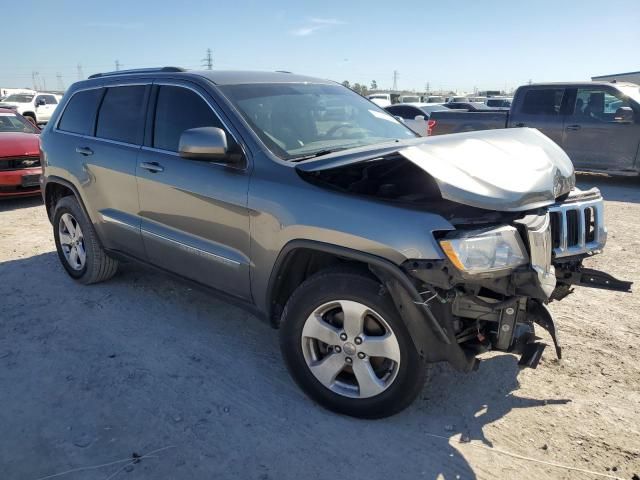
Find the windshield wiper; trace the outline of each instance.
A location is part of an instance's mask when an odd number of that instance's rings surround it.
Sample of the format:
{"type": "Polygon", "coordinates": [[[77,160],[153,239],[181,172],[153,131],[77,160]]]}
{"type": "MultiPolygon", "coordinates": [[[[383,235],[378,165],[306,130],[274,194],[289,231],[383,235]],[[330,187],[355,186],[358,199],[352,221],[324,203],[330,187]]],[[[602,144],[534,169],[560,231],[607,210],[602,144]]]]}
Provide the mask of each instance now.
{"type": "Polygon", "coordinates": [[[318,157],[326,155],[351,148],[353,148],[351,145],[346,147],[342,147],[331,149],[325,149],[314,152],[314,153],[289,159],[289,161],[296,162],[318,157]]]}

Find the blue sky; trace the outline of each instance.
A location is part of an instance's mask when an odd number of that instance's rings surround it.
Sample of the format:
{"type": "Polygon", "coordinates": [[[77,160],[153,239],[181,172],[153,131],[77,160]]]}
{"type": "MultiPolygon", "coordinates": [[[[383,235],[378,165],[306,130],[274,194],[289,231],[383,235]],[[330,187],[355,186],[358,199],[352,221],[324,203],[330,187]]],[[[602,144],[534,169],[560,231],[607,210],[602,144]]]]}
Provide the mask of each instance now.
{"type": "Polygon", "coordinates": [[[165,65],[198,68],[209,47],[213,50],[214,69],[287,70],[335,80],[367,83],[375,79],[380,87],[391,87],[394,69],[399,72],[398,87],[423,90],[428,81],[432,89],[470,90],[511,88],[532,81],[586,80],[593,75],[640,70],[640,0],[597,1],[485,1],[431,2],[426,0],[386,2],[310,1],[291,0],[273,1],[160,1],[138,0],[83,1],[69,0],[47,1],[24,0],[4,3],[1,8],[3,39],[0,87],[32,86],[32,71],[37,71],[49,89],[58,87],[58,72],[67,86],[77,79],[77,64],[81,64],[84,75],[114,69],[116,59],[126,68],[165,65]]]}

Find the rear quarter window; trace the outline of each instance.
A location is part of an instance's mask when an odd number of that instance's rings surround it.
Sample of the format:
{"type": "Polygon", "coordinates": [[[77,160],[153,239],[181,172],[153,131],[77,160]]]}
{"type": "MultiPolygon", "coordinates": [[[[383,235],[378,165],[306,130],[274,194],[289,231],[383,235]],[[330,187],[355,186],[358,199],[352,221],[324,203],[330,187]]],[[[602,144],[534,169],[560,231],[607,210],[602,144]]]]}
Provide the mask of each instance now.
{"type": "Polygon", "coordinates": [[[525,92],[522,108],[522,113],[532,115],[557,115],[559,114],[564,94],[564,89],[561,88],[557,89],[532,89],[525,92]]]}
{"type": "Polygon", "coordinates": [[[72,96],[64,110],[58,125],[58,129],[65,132],[87,135],[93,134],[93,123],[98,105],[103,93],[103,89],[91,89],[77,92],[72,96]]]}

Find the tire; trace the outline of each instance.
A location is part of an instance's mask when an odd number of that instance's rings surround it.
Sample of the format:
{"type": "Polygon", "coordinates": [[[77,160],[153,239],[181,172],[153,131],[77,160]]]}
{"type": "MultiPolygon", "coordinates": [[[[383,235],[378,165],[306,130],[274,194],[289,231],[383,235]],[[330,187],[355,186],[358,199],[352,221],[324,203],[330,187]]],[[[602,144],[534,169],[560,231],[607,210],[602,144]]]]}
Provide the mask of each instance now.
{"type": "Polygon", "coordinates": [[[60,199],[55,206],[53,218],[53,230],[56,247],[59,258],[67,273],[75,280],[82,284],[92,284],[107,280],[116,274],[118,266],[118,262],[107,255],[99,242],[95,231],[87,216],[74,196],[65,196],[60,199]],[[79,235],[75,237],[77,226],[80,228],[79,235]],[[76,254],[71,251],[75,248],[76,254]]]}
{"type": "Polygon", "coordinates": [[[35,126],[37,126],[36,118],[31,114],[26,114],[23,116],[35,126]]]}
{"type": "Polygon", "coordinates": [[[332,268],[310,277],[297,288],[285,306],[280,327],[280,347],[287,367],[292,377],[305,393],[324,407],[339,413],[362,418],[380,418],[392,415],[406,408],[421,391],[427,379],[425,363],[421,360],[406,326],[397,311],[389,294],[378,281],[365,273],[356,269],[332,268]],[[354,319],[365,317],[359,344],[354,319]],[[382,353],[383,357],[372,353],[382,353]],[[318,335],[326,341],[319,340],[318,335]]]}

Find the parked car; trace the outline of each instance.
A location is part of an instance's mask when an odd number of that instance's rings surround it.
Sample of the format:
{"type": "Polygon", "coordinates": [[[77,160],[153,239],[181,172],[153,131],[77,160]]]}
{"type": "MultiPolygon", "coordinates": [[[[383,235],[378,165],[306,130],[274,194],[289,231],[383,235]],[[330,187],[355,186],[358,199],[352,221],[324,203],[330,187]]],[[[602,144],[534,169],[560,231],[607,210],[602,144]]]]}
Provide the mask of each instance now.
{"type": "Polygon", "coordinates": [[[0,197],[35,195],[39,194],[40,190],[39,178],[42,172],[40,164],[39,147],[39,136],[40,130],[25,118],[13,110],[0,108],[0,197]]]}
{"type": "Polygon", "coordinates": [[[532,127],[538,129],[566,151],[576,168],[581,171],[604,172],[611,174],[634,175],[640,174],[640,86],[629,83],[590,82],[539,84],[523,86],[517,89],[509,112],[480,113],[461,113],[439,112],[432,117],[434,121],[433,135],[475,130],[498,129],[516,127],[532,127]]]}
{"type": "Polygon", "coordinates": [[[432,112],[437,111],[447,110],[447,107],[442,104],[414,103],[408,104],[397,104],[386,107],[385,110],[396,117],[400,117],[405,124],[415,132],[422,136],[427,136],[429,125],[428,121],[432,112]]]}
{"type": "Polygon", "coordinates": [[[423,96],[422,98],[422,102],[425,103],[436,104],[440,104],[445,103],[446,99],[442,96],[431,95],[427,95],[429,96],[423,96]]]}
{"type": "Polygon", "coordinates": [[[401,95],[398,99],[398,103],[418,103],[421,101],[421,97],[418,95],[401,95]]]}
{"type": "Polygon", "coordinates": [[[498,110],[509,110],[511,106],[513,99],[512,97],[491,97],[486,99],[485,104],[489,107],[498,110]]]}
{"type": "Polygon", "coordinates": [[[11,94],[0,103],[0,108],[4,107],[9,108],[15,108],[17,112],[27,118],[36,125],[48,122],[56,108],[61,97],[57,95],[49,93],[37,93],[21,93],[11,94]]]}
{"type": "Polygon", "coordinates": [[[451,96],[446,98],[446,103],[455,102],[468,102],[469,100],[467,96],[451,96]]]}
{"type": "Polygon", "coordinates": [[[447,102],[446,105],[447,109],[456,110],[474,111],[472,112],[480,111],[496,111],[493,109],[484,104],[485,103],[466,101],[468,102],[447,102]]]}
{"type": "Polygon", "coordinates": [[[477,364],[476,354],[488,350],[519,352],[521,365],[535,367],[545,346],[535,340],[534,323],[549,331],[555,342],[555,326],[545,303],[565,297],[575,285],[627,291],[631,284],[582,266],[582,259],[600,251],[607,240],[600,191],[575,189],[573,167],[561,148],[532,128],[421,138],[396,119],[356,93],[334,82],[286,73],[204,71],[194,72],[167,67],[96,75],[73,85],[42,134],[44,199],[60,261],[69,276],[84,285],[112,278],[122,258],[147,263],[220,291],[279,328],[282,355],[293,378],[308,395],[326,407],[348,415],[382,418],[403,409],[422,391],[427,363],[446,361],[461,371],[472,371],[477,364]],[[341,103],[350,120],[330,123],[315,112],[341,103]]]}
{"type": "Polygon", "coordinates": [[[381,93],[377,93],[375,94],[371,94],[366,97],[380,107],[385,108],[393,103],[391,94],[381,93]]]}

